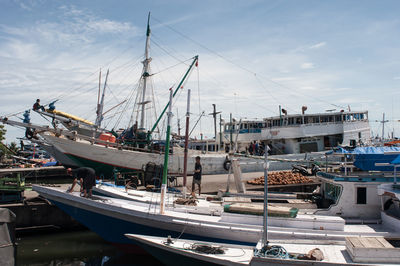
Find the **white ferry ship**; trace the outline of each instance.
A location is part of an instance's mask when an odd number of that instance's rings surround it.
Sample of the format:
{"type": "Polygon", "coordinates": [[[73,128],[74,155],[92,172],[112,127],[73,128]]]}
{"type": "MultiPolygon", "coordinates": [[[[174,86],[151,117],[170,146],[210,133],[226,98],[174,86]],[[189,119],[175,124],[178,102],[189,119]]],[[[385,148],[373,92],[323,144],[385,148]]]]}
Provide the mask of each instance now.
{"type": "Polygon", "coordinates": [[[223,135],[222,133],[223,143],[228,146],[231,143],[235,143],[237,137],[237,150],[241,152],[245,151],[254,141],[270,145],[272,154],[287,154],[313,152],[323,151],[340,145],[347,146],[368,145],[371,140],[370,129],[368,117],[368,111],[342,111],[340,112],[335,112],[308,114],[283,115],[279,116],[265,118],[261,120],[232,121],[224,124],[223,135]]]}

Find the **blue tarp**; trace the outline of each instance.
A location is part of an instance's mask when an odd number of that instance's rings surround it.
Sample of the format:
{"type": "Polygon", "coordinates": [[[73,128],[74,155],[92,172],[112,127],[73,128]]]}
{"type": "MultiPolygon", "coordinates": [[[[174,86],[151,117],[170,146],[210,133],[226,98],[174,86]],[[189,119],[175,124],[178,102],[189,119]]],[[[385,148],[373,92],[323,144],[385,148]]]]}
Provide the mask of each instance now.
{"type": "Polygon", "coordinates": [[[367,171],[394,171],[393,166],[376,166],[375,163],[381,163],[400,164],[400,155],[396,154],[390,155],[385,155],[384,152],[400,152],[400,147],[392,147],[384,146],[382,147],[358,147],[352,150],[348,150],[341,148],[336,149],[327,153],[328,154],[336,153],[341,154],[352,154],[354,157],[354,166],[362,170],[367,171]]]}
{"type": "Polygon", "coordinates": [[[355,158],[354,165],[358,168],[362,170],[369,171],[392,171],[394,170],[393,166],[376,166],[375,163],[391,163],[399,156],[398,154],[394,155],[385,155],[384,152],[400,152],[400,147],[387,147],[361,147],[354,149],[352,153],[355,154],[355,158]]]}
{"type": "Polygon", "coordinates": [[[341,147],[337,147],[339,148],[334,148],[334,149],[329,151],[324,154],[329,155],[336,153],[334,154],[351,154],[352,152],[345,149],[341,147]]]}
{"type": "Polygon", "coordinates": [[[393,164],[400,165],[400,155],[399,155],[395,158],[397,159],[395,159],[390,163],[393,164]]]}

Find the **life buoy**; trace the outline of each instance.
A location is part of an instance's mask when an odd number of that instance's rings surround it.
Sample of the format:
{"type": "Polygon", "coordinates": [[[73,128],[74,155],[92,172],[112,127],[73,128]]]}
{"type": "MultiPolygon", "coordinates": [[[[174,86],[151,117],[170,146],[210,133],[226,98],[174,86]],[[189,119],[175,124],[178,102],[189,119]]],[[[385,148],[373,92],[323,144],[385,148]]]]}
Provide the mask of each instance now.
{"type": "Polygon", "coordinates": [[[227,158],[226,158],[223,164],[224,169],[227,171],[229,171],[229,170],[231,166],[231,160],[230,160],[227,158]]]}
{"type": "Polygon", "coordinates": [[[30,140],[34,137],[34,133],[32,129],[31,128],[27,128],[25,133],[25,137],[30,140]]]}

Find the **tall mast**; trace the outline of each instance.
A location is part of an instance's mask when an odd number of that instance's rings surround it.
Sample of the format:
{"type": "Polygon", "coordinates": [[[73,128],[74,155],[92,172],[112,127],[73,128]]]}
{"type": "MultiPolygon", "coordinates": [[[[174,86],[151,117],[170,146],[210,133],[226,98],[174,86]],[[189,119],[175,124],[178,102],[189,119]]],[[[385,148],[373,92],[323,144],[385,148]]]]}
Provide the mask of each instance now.
{"type": "Polygon", "coordinates": [[[268,170],[269,166],[268,157],[268,151],[269,149],[268,144],[265,143],[264,158],[264,200],[263,213],[264,211],[263,218],[263,233],[262,242],[264,248],[268,243],[268,182],[268,170]]]}
{"type": "Polygon", "coordinates": [[[100,102],[98,105],[97,111],[97,115],[96,119],[95,124],[99,128],[103,119],[103,111],[104,103],[105,91],[106,89],[109,72],[109,70],[107,70],[107,72],[104,85],[102,94],[100,102]]]}
{"type": "Polygon", "coordinates": [[[385,113],[383,113],[383,117],[381,122],[382,124],[382,141],[383,141],[385,137],[384,135],[385,133],[384,134],[385,128],[385,123],[389,122],[389,120],[385,120],[385,113]]]}
{"type": "Polygon", "coordinates": [[[192,90],[188,89],[187,102],[186,122],[185,130],[185,134],[184,153],[184,163],[183,182],[183,191],[185,199],[186,197],[186,192],[187,186],[186,188],[187,180],[187,163],[188,151],[189,131],[190,110],[190,97],[191,91],[192,90]]]}
{"type": "Polygon", "coordinates": [[[100,99],[101,85],[101,70],[100,68],[99,77],[99,81],[98,92],[97,107],[99,105],[100,99]]]}
{"type": "Polygon", "coordinates": [[[139,128],[144,128],[145,126],[145,105],[150,102],[146,102],[146,96],[147,80],[150,75],[149,72],[149,66],[151,59],[149,56],[150,35],[151,32],[149,24],[150,17],[150,13],[149,11],[148,18],[146,35],[145,54],[145,58],[143,62],[143,75],[142,73],[143,81],[142,100],[140,104],[142,105],[141,111],[141,115],[139,128]]]}
{"type": "Polygon", "coordinates": [[[217,128],[216,124],[217,118],[217,114],[221,113],[222,112],[217,112],[216,109],[216,104],[212,104],[213,108],[213,112],[208,115],[212,115],[214,120],[214,129],[215,137],[215,141],[217,141],[217,128]]]}
{"type": "Polygon", "coordinates": [[[168,165],[169,152],[170,142],[170,131],[172,115],[172,106],[173,92],[171,87],[170,92],[169,105],[169,109],[167,115],[167,128],[166,137],[165,152],[164,150],[165,155],[164,159],[163,172],[161,190],[160,210],[160,214],[164,214],[165,204],[165,199],[167,187],[167,183],[168,165]]]}

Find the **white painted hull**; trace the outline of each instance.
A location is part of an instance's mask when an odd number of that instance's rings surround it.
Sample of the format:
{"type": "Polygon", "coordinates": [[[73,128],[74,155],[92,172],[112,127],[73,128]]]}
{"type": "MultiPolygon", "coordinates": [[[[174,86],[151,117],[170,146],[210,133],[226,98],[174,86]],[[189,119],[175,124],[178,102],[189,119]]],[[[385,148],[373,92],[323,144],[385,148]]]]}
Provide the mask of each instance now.
{"type": "MultiPolygon", "coordinates": [[[[84,161],[89,161],[118,168],[137,170],[144,170],[147,163],[152,162],[158,165],[164,164],[164,153],[154,153],[129,150],[122,150],[112,147],[107,147],[103,145],[93,144],[87,141],[76,141],[61,137],[57,137],[47,134],[41,134],[45,141],[54,147],[63,154],[74,158],[80,162],[83,166],[90,166],[85,164],[84,161]]],[[[200,155],[202,164],[202,171],[203,175],[212,174],[228,173],[224,168],[224,164],[227,155],[222,153],[209,153],[203,154],[200,152],[189,150],[188,161],[189,176],[195,165],[195,157],[200,155]]],[[[183,160],[184,156],[182,148],[176,148],[173,154],[169,156],[168,169],[169,174],[183,174],[183,160]]],[[[246,163],[241,166],[242,172],[258,171],[262,171],[263,167],[262,160],[256,160],[248,158],[244,158],[240,160],[246,163]]]]}
{"type": "MultiPolygon", "coordinates": [[[[100,235],[106,235],[105,239],[112,242],[120,240],[125,233],[136,233],[133,228],[147,227],[148,232],[162,232],[166,236],[169,232],[179,235],[182,231],[186,234],[203,238],[216,239],[220,242],[233,243],[256,243],[262,237],[262,216],[247,215],[224,213],[220,216],[216,215],[192,213],[188,210],[176,209],[167,205],[165,215],[159,214],[159,204],[140,203],[127,200],[99,197],[97,201],[80,197],[78,192],[68,193],[57,188],[50,188],[39,186],[33,186],[34,190],[44,197],[53,202],[79,221],[100,235]],[[108,231],[112,224],[120,224],[127,228],[113,228],[121,235],[108,235],[108,231]],[[89,217],[94,217],[101,220],[97,222],[89,217]],[[81,217],[79,213],[87,213],[81,217]],[[128,231],[121,232],[122,229],[128,231]]],[[[300,239],[343,240],[347,236],[395,236],[392,232],[383,231],[377,232],[366,226],[361,226],[360,231],[353,227],[350,231],[343,230],[344,220],[338,217],[303,215],[299,215],[295,218],[268,217],[269,239],[300,239]]]]}

